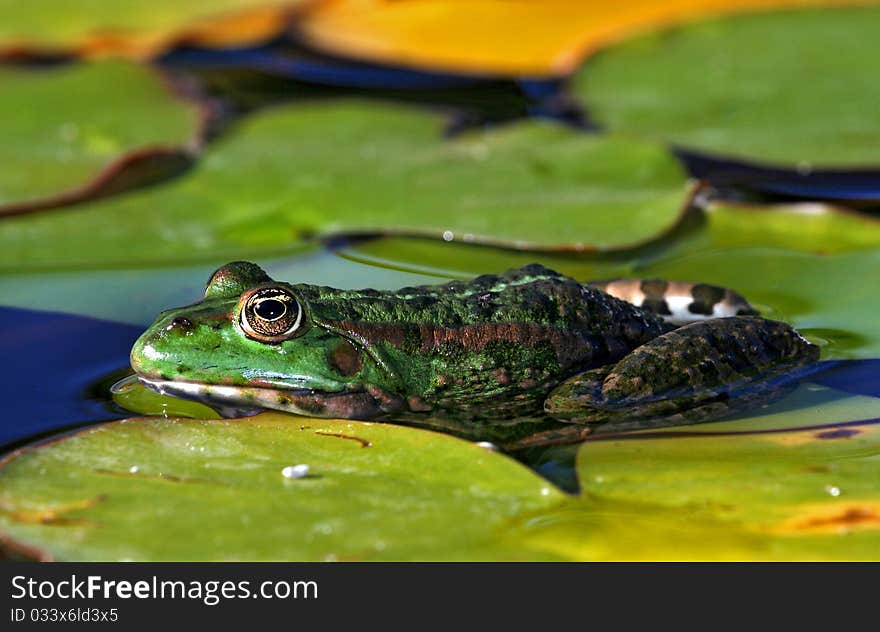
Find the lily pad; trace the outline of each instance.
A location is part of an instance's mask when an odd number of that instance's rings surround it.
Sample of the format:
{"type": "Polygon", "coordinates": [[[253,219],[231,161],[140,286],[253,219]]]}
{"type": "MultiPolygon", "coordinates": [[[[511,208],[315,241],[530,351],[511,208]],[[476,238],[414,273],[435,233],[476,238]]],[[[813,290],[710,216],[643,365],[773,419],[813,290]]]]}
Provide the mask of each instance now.
{"type": "Polygon", "coordinates": [[[36,70],[0,68],[0,83],[4,95],[0,103],[0,161],[4,166],[0,173],[0,215],[21,212],[24,208],[68,203],[92,194],[100,194],[102,185],[119,187],[119,171],[149,164],[151,169],[161,171],[161,163],[166,162],[170,171],[179,170],[189,162],[186,149],[195,139],[200,127],[198,109],[173,97],[156,74],[148,68],[125,62],[101,62],[36,70]]]}
{"type": "Polygon", "coordinates": [[[259,42],[277,33],[285,23],[285,19],[298,0],[267,2],[263,0],[157,0],[146,4],[137,0],[120,0],[110,3],[99,0],[59,0],[34,3],[0,0],[0,13],[4,18],[0,25],[0,54],[75,54],[91,56],[104,56],[111,54],[143,57],[155,54],[179,41],[193,44],[231,46],[259,42]]]}
{"type": "Polygon", "coordinates": [[[570,73],[585,55],[610,42],[632,34],[714,13],[808,4],[834,4],[833,0],[668,0],[661,3],[654,0],[628,0],[624,7],[616,3],[576,2],[569,0],[538,0],[511,2],[507,0],[475,0],[465,3],[454,0],[422,0],[403,2],[383,0],[340,0],[314,3],[295,26],[297,35],[304,38],[311,44],[334,53],[393,64],[473,73],[478,72],[511,75],[557,75],[570,73]]]}
{"type": "MultiPolygon", "coordinates": [[[[880,548],[880,497],[876,484],[880,469],[880,426],[876,417],[861,424],[847,424],[838,428],[731,433],[724,436],[670,435],[587,442],[580,448],[577,467],[583,490],[597,501],[643,505],[648,508],[640,524],[653,519],[670,526],[689,520],[716,522],[715,530],[723,536],[760,537],[751,553],[739,555],[761,559],[877,559],[880,548]]],[[[663,552],[667,545],[654,539],[665,531],[644,528],[642,537],[663,552]]],[[[715,557],[709,552],[695,550],[697,557],[715,557]]],[[[654,558],[649,545],[643,555],[654,558]]],[[[873,408],[880,414],[880,399],[873,408]]]]}
{"type": "Polygon", "coordinates": [[[687,150],[781,166],[820,167],[880,166],[880,125],[875,114],[880,94],[880,85],[865,78],[872,77],[880,48],[876,35],[880,26],[880,8],[874,6],[780,12],[717,19],[643,36],[603,51],[585,65],[575,79],[574,89],[596,122],[607,129],[670,142],[687,150]]]}
{"type": "Polygon", "coordinates": [[[6,459],[0,469],[0,529],[6,548],[26,555],[63,560],[240,560],[523,559],[555,557],[496,542],[496,536],[513,516],[557,505],[565,496],[514,461],[482,447],[439,434],[391,425],[298,418],[280,414],[265,414],[253,419],[225,421],[135,419],[99,426],[65,439],[17,453],[6,459]],[[307,476],[284,475],[285,467],[307,464],[307,476]]]}
{"type": "Polygon", "coordinates": [[[601,250],[631,247],[671,230],[680,220],[690,194],[682,168],[672,155],[658,145],[621,138],[587,135],[547,122],[525,122],[445,140],[440,137],[443,118],[418,110],[366,102],[317,102],[307,105],[285,107],[257,114],[207,150],[196,169],[165,186],[53,214],[12,218],[0,224],[0,238],[7,245],[0,252],[0,267],[22,269],[51,266],[129,264],[195,260],[222,256],[241,258],[276,252],[302,240],[344,234],[380,233],[411,234],[538,249],[601,250]]]}

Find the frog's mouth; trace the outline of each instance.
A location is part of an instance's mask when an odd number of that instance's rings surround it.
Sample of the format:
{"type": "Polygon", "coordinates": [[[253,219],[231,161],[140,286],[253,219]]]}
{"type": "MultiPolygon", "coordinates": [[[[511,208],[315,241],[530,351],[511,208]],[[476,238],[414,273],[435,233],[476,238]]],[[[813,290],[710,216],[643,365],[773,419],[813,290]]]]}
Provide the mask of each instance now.
{"type": "Polygon", "coordinates": [[[288,390],[262,387],[218,385],[170,380],[155,380],[139,375],[138,380],[147,387],[161,394],[203,403],[213,408],[227,418],[252,414],[262,409],[273,409],[311,417],[354,419],[372,419],[386,412],[386,407],[381,398],[364,390],[333,393],[309,389],[288,390]]]}

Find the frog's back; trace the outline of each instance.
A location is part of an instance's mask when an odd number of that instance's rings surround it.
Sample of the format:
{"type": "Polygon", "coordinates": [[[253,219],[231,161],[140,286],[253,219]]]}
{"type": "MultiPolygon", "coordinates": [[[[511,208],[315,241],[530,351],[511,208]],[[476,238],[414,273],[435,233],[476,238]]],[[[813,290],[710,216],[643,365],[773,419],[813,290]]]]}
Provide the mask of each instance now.
{"type": "Polygon", "coordinates": [[[447,407],[460,413],[469,406],[498,418],[500,406],[512,416],[540,407],[544,392],[572,373],[618,360],[629,351],[669,329],[662,320],[634,306],[535,263],[497,275],[485,275],[466,282],[454,281],[444,285],[407,287],[391,292],[368,290],[349,291],[311,286],[294,286],[313,307],[315,321],[371,349],[399,378],[402,391],[415,395],[416,404],[434,410],[447,407]]]}
{"type": "Polygon", "coordinates": [[[532,264],[497,275],[483,275],[469,281],[454,281],[441,285],[404,287],[394,291],[360,290],[339,290],[334,288],[304,285],[294,287],[310,304],[319,305],[320,316],[336,321],[345,321],[365,326],[392,323],[432,324],[446,328],[457,328],[472,325],[510,323],[527,323],[549,327],[592,332],[623,332],[628,329],[658,326],[662,329],[661,321],[625,302],[538,264],[532,264]]]}

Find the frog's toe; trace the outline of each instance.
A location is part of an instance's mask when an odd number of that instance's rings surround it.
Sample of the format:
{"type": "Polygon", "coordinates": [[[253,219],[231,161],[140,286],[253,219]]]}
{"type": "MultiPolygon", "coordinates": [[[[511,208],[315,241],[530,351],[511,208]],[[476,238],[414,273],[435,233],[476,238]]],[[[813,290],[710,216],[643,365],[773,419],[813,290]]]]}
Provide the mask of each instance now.
{"type": "Polygon", "coordinates": [[[636,349],[610,368],[597,369],[573,376],[552,391],[545,402],[545,411],[555,418],[584,423],[608,422],[623,419],[662,419],[677,415],[693,422],[732,411],[739,402],[768,401],[769,395],[791,380],[792,370],[818,359],[819,350],[787,324],[758,318],[741,316],[697,322],[662,335],[636,349]],[[687,414],[700,409],[701,414],[687,414]]]}

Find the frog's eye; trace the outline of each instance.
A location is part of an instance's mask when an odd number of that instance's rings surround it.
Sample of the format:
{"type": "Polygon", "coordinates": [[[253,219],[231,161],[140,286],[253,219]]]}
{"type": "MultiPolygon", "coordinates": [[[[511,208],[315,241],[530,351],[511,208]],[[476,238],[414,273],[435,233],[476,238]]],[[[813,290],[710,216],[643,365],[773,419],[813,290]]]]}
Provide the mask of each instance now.
{"type": "Polygon", "coordinates": [[[302,323],[302,309],[298,301],[290,292],[283,288],[271,287],[262,287],[242,296],[241,302],[240,321],[242,330],[250,337],[263,342],[279,342],[292,337],[296,334],[302,323]]]}

